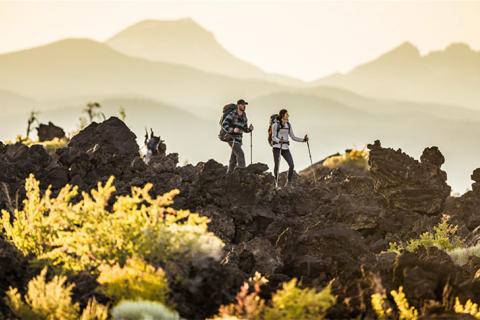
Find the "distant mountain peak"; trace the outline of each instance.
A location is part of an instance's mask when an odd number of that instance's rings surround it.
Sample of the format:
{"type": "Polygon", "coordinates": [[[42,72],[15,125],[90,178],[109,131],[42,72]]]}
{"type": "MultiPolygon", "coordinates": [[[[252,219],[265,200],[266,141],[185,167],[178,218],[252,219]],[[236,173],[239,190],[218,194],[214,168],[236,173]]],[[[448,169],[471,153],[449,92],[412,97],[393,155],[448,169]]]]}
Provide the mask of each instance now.
{"type": "Polygon", "coordinates": [[[128,27],[127,29],[132,28],[149,28],[162,27],[166,25],[190,25],[190,26],[198,28],[203,29],[200,25],[191,18],[179,18],[181,19],[168,20],[148,19],[140,21],[135,24],[128,27]]]}
{"type": "Polygon", "coordinates": [[[182,19],[170,20],[163,20],[149,19],[140,21],[135,24],[128,27],[121,31],[111,38],[111,40],[122,35],[128,34],[133,36],[137,36],[143,34],[154,34],[164,32],[169,32],[174,31],[178,32],[200,34],[200,33],[207,34],[211,33],[205,29],[199,24],[191,18],[180,18],[182,19]]]}
{"type": "Polygon", "coordinates": [[[468,44],[464,43],[453,43],[446,47],[444,51],[445,53],[462,54],[470,54],[475,52],[468,44]]]}
{"type": "Polygon", "coordinates": [[[61,46],[73,47],[80,46],[99,46],[103,47],[105,45],[94,40],[87,38],[65,38],[48,44],[45,46],[52,46],[50,45],[61,46]]]}
{"type": "Polygon", "coordinates": [[[203,27],[190,17],[176,20],[144,20],[126,28],[109,39],[105,43],[112,48],[124,54],[149,60],[186,65],[207,72],[220,74],[243,79],[259,79],[282,83],[288,83],[296,86],[302,83],[295,79],[278,75],[269,74],[252,64],[237,58],[222,46],[213,33],[203,27]]]}
{"type": "Polygon", "coordinates": [[[406,41],[386,54],[387,55],[395,55],[403,57],[418,57],[420,56],[420,52],[418,48],[410,42],[406,41]]]}

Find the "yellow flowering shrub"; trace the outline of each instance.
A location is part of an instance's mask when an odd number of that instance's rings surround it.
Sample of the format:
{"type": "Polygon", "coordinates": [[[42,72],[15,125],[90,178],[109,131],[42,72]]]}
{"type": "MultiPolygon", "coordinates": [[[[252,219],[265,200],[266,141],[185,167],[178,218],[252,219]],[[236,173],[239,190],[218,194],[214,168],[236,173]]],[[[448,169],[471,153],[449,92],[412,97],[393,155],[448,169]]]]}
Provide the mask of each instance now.
{"type": "Polygon", "coordinates": [[[318,292],[314,289],[306,288],[302,289],[297,286],[297,280],[293,279],[283,284],[282,289],[278,290],[272,297],[272,301],[268,304],[260,296],[260,287],[268,281],[258,273],[252,278],[243,284],[240,291],[236,297],[236,304],[232,304],[220,307],[219,315],[211,319],[214,320],[291,320],[289,319],[302,320],[325,319],[326,313],[336,302],[336,297],[332,295],[330,285],[318,292]]]}
{"type": "Polygon", "coordinates": [[[161,196],[152,197],[149,193],[152,184],[132,188],[130,195],[118,196],[112,206],[108,206],[109,201],[115,190],[113,176],[105,184],[99,183],[97,189],[93,189],[90,193],[83,192],[79,201],[73,202],[74,197],[79,196],[77,187],[67,185],[53,198],[50,188],[41,194],[39,183],[31,174],[26,180],[26,197],[21,210],[14,210],[13,221],[10,213],[2,210],[2,223],[5,233],[5,238],[14,244],[24,255],[33,254],[39,260],[66,271],[77,271],[88,270],[96,274],[98,266],[118,263],[123,264],[131,257],[139,257],[153,263],[180,257],[187,259],[205,256],[219,258],[224,243],[207,229],[208,218],[183,210],[176,210],[170,207],[179,191],[173,190],[161,196]]]}
{"type": "Polygon", "coordinates": [[[403,287],[400,287],[398,291],[394,290],[390,292],[392,296],[393,297],[399,313],[399,319],[402,320],[417,320],[418,318],[418,312],[415,307],[409,305],[408,301],[403,291],[403,287]]]}
{"type": "Polygon", "coordinates": [[[454,311],[457,313],[462,313],[471,315],[477,319],[480,319],[480,309],[478,305],[479,304],[473,303],[470,299],[463,305],[461,304],[459,299],[457,296],[454,307],[454,311]]]}
{"type": "Polygon", "coordinates": [[[372,308],[376,315],[378,320],[385,320],[392,316],[392,309],[388,307],[385,306],[385,302],[386,296],[385,294],[376,293],[371,295],[371,302],[372,308]]]}
{"type": "Polygon", "coordinates": [[[308,288],[302,289],[297,286],[297,279],[293,279],[290,281],[283,284],[282,288],[273,295],[271,305],[266,309],[265,316],[265,320],[280,320],[297,319],[301,320],[314,319],[325,319],[326,313],[336,302],[336,297],[331,294],[331,286],[329,285],[318,292],[314,289],[310,289],[308,288]]]}
{"type": "Polygon", "coordinates": [[[73,303],[71,297],[72,291],[75,285],[71,284],[67,285],[65,276],[56,276],[50,281],[46,281],[47,268],[44,268],[40,274],[29,282],[26,294],[24,300],[16,288],[10,288],[7,293],[7,304],[14,315],[23,320],[75,320],[79,319],[84,320],[106,320],[108,317],[108,308],[99,304],[94,300],[90,300],[84,312],[80,315],[80,309],[78,303],[73,303]]]}
{"type": "Polygon", "coordinates": [[[97,280],[100,284],[99,291],[111,298],[116,303],[122,300],[142,300],[157,301],[165,304],[168,289],[168,285],[165,273],[162,269],[158,269],[137,258],[127,259],[126,263],[122,268],[117,264],[113,266],[104,265],[99,267],[100,274],[97,280]]]}

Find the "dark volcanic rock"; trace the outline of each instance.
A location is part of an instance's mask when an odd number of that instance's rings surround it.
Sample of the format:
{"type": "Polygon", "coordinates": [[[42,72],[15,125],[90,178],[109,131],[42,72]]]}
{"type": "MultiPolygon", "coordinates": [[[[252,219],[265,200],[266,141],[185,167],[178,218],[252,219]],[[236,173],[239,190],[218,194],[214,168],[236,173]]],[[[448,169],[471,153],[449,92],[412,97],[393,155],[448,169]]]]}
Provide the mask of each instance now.
{"type": "Polygon", "coordinates": [[[439,168],[444,161],[443,157],[436,147],[427,148],[421,156],[422,162],[419,162],[401,151],[388,148],[382,148],[380,142],[377,141],[373,144],[368,145],[370,152],[369,162],[371,174],[375,182],[375,191],[383,196],[388,202],[391,207],[427,214],[439,214],[443,209],[446,198],[450,195],[451,188],[446,183],[447,177],[446,173],[439,168]]]}
{"type": "Polygon", "coordinates": [[[103,150],[111,152],[112,156],[122,156],[127,157],[131,160],[138,155],[139,149],[135,134],[127,127],[123,121],[115,117],[112,117],[107,120],[99,124],[94,122],[88,126],[70,140],[68,147],[77,151],[89,152],[88,151],[94,152],[94,149],[99,150],[103,150]]]}
{"type": "MultiPolygon", "coordinates": [[[[0,143],[0,208],[13,209],[17,197],[21,202],[24,179],[31,172],[42,180],[42,188],[51,183],[54,192],[66,183],[76,184],[85,192],[113,174],[116,178],[115,185],[118,195],[129,193],[131,187],[152,183],[151,195],[161,194],[176,188],[181,191],[173,206],[202,214],[210,219],[209,229],[226,243],[222,261],[169,261],[162,265],[168,275],[172,298],[182,316],[189,319],[200,319],[214,314],[219,305],[232,302],[242,282],[259,270],[272,280],[267,290],[270,295],[281,283],[295,277],[301,279],[302,285],[322,288],[334,278],[332,286],[339,302],[329,314],[328,319],[371,318],[370,295],[380,288],[386,292],[403,286],[410,302],[425,312],[426,319],[448,317],[449,310],[437,306],[457,295],[464,301],[480,296],[480,287],[474,275],[480,266],[480,259],[471,258],[465,267],[455,266],[446,253],[433,249],[399,255],[384,253],[390,241],[406,241],[432,229],[444,213],[451,214],[453,223],[459,225],[463,236],[472,236],[471,245],[480,239],[480,231],[474,231],[480,224],[480,169],[473,173],[473,190],[459,198],[449,197],[450,188],[446,183],[446,174],[440,168],[445,160],[437,148],[426,148],[419,162],[399,150],[382,148],[379,141],[370,146],[370,171],[347,166],[335,169],[324,168],[320,162],[314,165],[317,182],[313,179],[312,167],[305,169],[292,187],[276,190],[273,176],[265,164],[256,163],[227,175],[226,166],[213,160],[192,165],[178,166],[178,154],[167,154],[163,141],[146,163],[140,157],[135,135],[118,118],[111,118],[101,123],[93,123],[79,133],[53,158],[40,146],[28,147],[22,144],[5,146],[0,143]]],[[[75,294],[84,298],[97,286],[93,279],[80,275],[72,280],[81,285],[75,294]]]]}
{"type": "Polygon", "coordinates": [[[112,175],[120,179],[124,176],[130,174],[130,168],[135,159],[139,157],[139,149],[135,135],[122,121],[115,117],[112,117],[107,120],[99,124],[94,122],[84,129],[78,134],[72,138],[67,147],[58,151],[59,159],[60,163],[68,168],[71,178],[81,185],[85,184],[89,186],[93,186],[99,181],[104,180],[112,175]]]}
{"type": "Polygon", "coordinates": [[[346,227],[338,225],[339,226],[317,227],[313,226],[305,230],[293,230],[281,240],[280,244],[281,252],[285,262],[285,269],[289,275],[303,278],[304,280],[318,285],[337,277],[341,277],[344,279],[350,279],[360,273],[360,266],[362,262],[373,258],[373,256],[366,246],[361,234],[346,227]]]}
{"type": "Polygon", "coordinates": [[[28,147],[21,143],[18,143],[6,146],[4,155],[0,155],[0,181],[3,181],[11,183],[17,182],[22,183],[25,178],[31,173],[35,175],[36,177],[45,176],[44,171],[50,164],[52,160],[46,150],[40,145],[35,145],[28,147]]]}
{"type": "Polygon", "coordinates": [[[453,197],[449,198],[446,204],[445,213],[452,217],[452,222],[460,227],[462,235],[467,238],[469,245],[475,245],[480,239],[480,169],[475,169],[470,178],[475,182],[472,185],[472,191],[469,191],[460,197],[453,197]]]}
{"type": "Polygon", "coordinates": [[[50,121],[47,125],[43,124],[41,124],[36,128],[39,140],[41,142],[52,140],[55,138],[61,139],[66,137],[65,132],[61,127],[56,126],[51,122],[50,121]]]}
{"type": "Polygon", "coordinates": [[[7,314],[8,310],[4,300],[6,291],[11,287],[18,288],[23,288],[27,279],[30,276],[28,270],[28,261],[23,257],[21,253],[14,248],[11,244],[7,242],[1,237],[0,238],[0,310],[3,314],[7,314]]]}
{"type": "Polygon", "coordinates": [[[194,264],[191,264],[180,261],[171,261],[163,268],[166,270],[169,280],[170,295],[178,310],[186,319],[204,319],[208,316],[217,312],[219,306],[232,300],[241,284],[243,278],[243,274],[235,265],[223,266],[218,261],[209,260],[194,264]]]}
{"type": "Polygon", "coordinates": [[[436,309],[428,310],[428,301],[448,301],[453,304],[455,298],[459,297],[462,302],[468,299],[476,300],[480,292],[480,281],[475,278],[475,274],[467,269],[455,265],[448,254],[434,247],[426,248],[421,247],[416,253],[412,253],[406,252],[398,256],[393,266],[393,289],[403,286],[406,295],[410,303],[419,308],[423,306],[427,307],[426,313],[437,313],[436,309]]]}

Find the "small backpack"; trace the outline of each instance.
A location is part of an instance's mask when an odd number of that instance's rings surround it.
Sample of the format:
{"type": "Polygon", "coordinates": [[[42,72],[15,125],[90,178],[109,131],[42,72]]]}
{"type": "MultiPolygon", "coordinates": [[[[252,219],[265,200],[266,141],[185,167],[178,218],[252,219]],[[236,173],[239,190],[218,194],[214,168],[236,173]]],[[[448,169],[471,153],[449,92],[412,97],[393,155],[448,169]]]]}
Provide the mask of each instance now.
{"type": "Polygon", "coordinates": [[[236,110],[237,107],[236,104],[232,103],[224,106],[223,109],[222,116],[220,117],[219,124],[221,128],[220,129],[220,133],[219,131],[218,137],[221,141],[226,142],[228,141],[225,136],[226,134],[223,128],[223,126],[226,116],[232,112],[236,110]]]}
{"type": "MultiPolygon", "coordinates": [[[[274,123],[278,123],[277,130],[275,134],[277,136],[278,136],[279,130],[282,128],[278,116],[278,114],[274,114],[270,116],[268,132],[268,142],[270,146],[273,146],[273,138],[272,140],[273,132],[273,125],[274,123]]],[[[289,122],[288,124],[289,124],[288,130],[290,131],[291,126],[289,122]]]]}

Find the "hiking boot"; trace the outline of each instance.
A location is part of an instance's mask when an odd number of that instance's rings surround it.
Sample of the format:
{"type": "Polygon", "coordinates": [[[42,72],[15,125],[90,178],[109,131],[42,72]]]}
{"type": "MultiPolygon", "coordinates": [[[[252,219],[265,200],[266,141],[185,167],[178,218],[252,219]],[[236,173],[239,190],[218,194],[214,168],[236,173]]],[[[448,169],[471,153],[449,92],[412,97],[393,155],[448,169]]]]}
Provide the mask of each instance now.
{"type": "Polygon", "coordinates": [[[295,186],[293,179],[292,181],[289,181],[287,180],[284,186],[283,187],[283,188],[288,189],[293,189],[295,186]]]}

